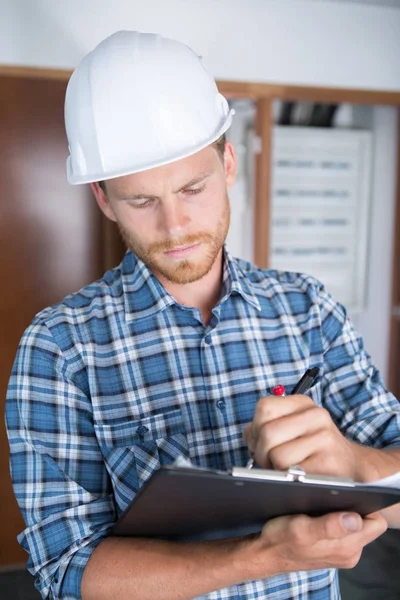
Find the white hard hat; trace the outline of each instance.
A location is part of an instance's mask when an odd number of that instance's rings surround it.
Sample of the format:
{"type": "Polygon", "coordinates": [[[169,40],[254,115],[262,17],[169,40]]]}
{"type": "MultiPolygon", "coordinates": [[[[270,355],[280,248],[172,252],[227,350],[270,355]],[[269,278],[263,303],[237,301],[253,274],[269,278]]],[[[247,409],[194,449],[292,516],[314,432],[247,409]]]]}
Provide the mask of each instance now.
{"type": "Polygon", "coordinates": [[[72,185],[104,180],[145,170],[181,159],[195,153],[216,141],[231,125],[233,112],[224,97],[219,93],[215,83],[199,57],[186,45],[157,35],[126,31],[120,31],[107,38],[86,56],[71,76],[66,93],[65,108],[65,121],[70,154],[67,160],[67,178],[72,185]]]}

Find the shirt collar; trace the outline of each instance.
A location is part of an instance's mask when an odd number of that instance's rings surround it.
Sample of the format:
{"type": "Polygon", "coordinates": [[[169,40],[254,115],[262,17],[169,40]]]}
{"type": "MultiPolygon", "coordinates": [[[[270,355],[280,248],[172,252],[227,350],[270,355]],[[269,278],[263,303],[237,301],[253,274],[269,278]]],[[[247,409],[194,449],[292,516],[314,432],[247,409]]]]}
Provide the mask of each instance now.
{"type": "Polygon", "coordinates": [[[176,302],[175,300],[141,260],[136,257],[132,252],[128,250],[121,264],[121,275],[126,317],[126,321],[130,321],[149,317],[163,310],[176,302]]]}
{"type": "MultiPolygon", "coordinates": [[[[121,276],[126,317],[127,321],[135,320],[149,317],[174,304],[179,304],[153,274],[144,263],[128,250],[121,264],[121,276]]],[[[224,254],[223,281],[222,285],[221,302],[225,300],[234,292],[240,294],[242,298],[257,309],[261,310],[259,301],[251,287],[251,283],[241,269],[238,260],[232,257],[225,247],[224,254]]]]}
{"type": "Polygon", "coordinates": [[[233,292],[239,293],[244,300],[260,311],[261,309],[260,303],[252,288],[251,282],[242,269],[240,265],[241,261],[233,257],[225,247],[225,254],[223,278],[222,293],[222,299],[226,298],[233,292]]]}

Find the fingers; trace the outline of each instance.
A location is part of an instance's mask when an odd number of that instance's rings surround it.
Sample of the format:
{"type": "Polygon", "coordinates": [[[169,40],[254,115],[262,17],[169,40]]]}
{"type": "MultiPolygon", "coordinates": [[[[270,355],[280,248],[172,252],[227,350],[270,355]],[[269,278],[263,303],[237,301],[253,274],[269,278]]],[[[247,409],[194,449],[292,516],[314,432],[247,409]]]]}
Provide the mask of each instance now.
{"type": "Polygon", "coordinates": [[[245,427],[243,434],[245,440],[251,451],[252,451],[263,427],[268,423],[296,413],[301,413],[311,408],[316,408],[315,404],[309,397],[300,395],[286,397],[283,399],[282,397],[270,396],[263,398],[257,403],[255,410],[253,421],[245,427]]]}
{"type": "Polygon", "coordinates": [[[326,411],[314,405],[302,412],[298,412],[272,421],[260,428],[257,440],[251,439],[252,446],[251,450],[255,455],[258,464],[262,467],[267,456],[275,468],[284,469],[294,464],[299,464],[313,454],[321,451],[321,436],[324,436],[322,448],[328,443],[328,436],[334,433],[330,418],[326,411]]]}
{"type": "MultiPolygon", "coordinates": [[[[274,468],[283,470],[294,464],[301,464],[313,455],[320,455],[322,450],[328,448],[330,442],[341,442],[337,438],[337,431],[328,412],[323,408],[317,407],[310,398],[299,396],[286,398],[282,407],[282,399],[273,397],[264,398],[258,403],[252,423],[245,427],[243,436],[258,465],[264,468],[274,468]],[[324,439],[321,444],[321,435],[324,439]]],[[[336,474],[337,470],[334,465],[330,471],[336,474]]],[[[327,458],[331,455],[328,451],[327,458]]]]}
{"type": "Polygon", "coordinates": [[[310,530],[316,541],[320,539],[334,540],[338,540],[355,533],[362,531],[363,525],[363,519],[358,513],[330,513],[314,519],[310,530]]]}
{"type": "Polygon", "coordinates": [[[301,466],[309,473],[317,474],[320,473],[329,475],[330,473],[318,454],[321,448],[321,436],[317,434],[294,439],[282,445],[268,449],[268,443],[264,447],[261,439],[253,452],[255,461],[260,467],[264,467],[264,465],[269,464],[271,468],[278,470],[286,470],[295,465],[301,466]],[[314,457],[316,457],[316,467],[312,468],[309,465],[314,463],[314,457]]]}
{"type": "Polygon", "coordinates": [[[263,425],[263,424],[296,412],[301,412],[316,405],[310,397],[302,395],[294,395],[283,398],[280,396],[268,396],[260,399],[256,405],[253,421],[254,433],[257,433],[259,427],[263,425]]]}
{"type": "Polygon", "coordinates": [[[337,512],[314,518],[303,515],[281,517],[269,521],[264,527],[260,536],[257,540],[259,550],[266,553],[275,565],[277,573],[326,568],[353,568],[359,560],[363,547],[381,535],[386,529],[387,525],[385,520],[378,512],[363,519],[356,513],[337,512]]]}
{"type": "Polygon", "coordinates": [[[266,469],[286,470],[293,465],[299,465],[310,473],[354,477],[357,462],[356,445],[350,443],[340,432],[326,409],[317,406],[309,397],[299,395],[282,399],[281,397],[267,397],[260,400],[256,407],[253,421],[245,427],[243,435],[251,453],[259,466],[266,469]]]}
{"type": "Polygon", "coordinates": [[[378,512],[363,519],[359,514],[350,512],[344,513],[330,513],[326,515],[312,519],[309,525],[309,535],[313,538],[315,543],[322,539],[333,541],[338,541],[346,539],[347,548],[351,554],[355,554],[365,546],[374,540],[386,531],[387,527],[386,521],[378,512]]]}
{"type": "Polygon", "coordinates": [[[350,553],[356,553],[366,545],[371,542],[387,530],[387,524],[384,518],[378,513],[371,514],[363,519],[359,514],[351,512],[337,512],[327,514],[320,517],[311,517],[303,515],[279,517],[270,521],[264,526],[262,534],[276,543],[281,539],[299,547],[309,548],[317,545],[321,542],[340,542],[347,539],[346,543],[350,553]]]}
{"type": "Polygon", "coordinates": [[[256,445],[255,441],[252,437],[252,423],[247,424],[244,429],[242,434],[245,442],[249,448],[250,452],[254,452],[255,446],[256,445]]]}
{"type": "Polygon", "coordinates": [[[292,543],[302,546],[312,546],[322,540],[339,540],[349,535],[349,533],[354,533],[362,530],[363,526],[363,519],[356,513],[330,513],[319,517],[310,517],[306,515],[288,516],[281,517],[268,521],[263,530],[263,535],[271,536],[277,540],[281,535],[288,539],[292,539],[292,543]]]}
{"type": "Polygon", "coordinates": [[[310,519],[309,530],[315,541],[320,539],[335,540],[339,540],[349,536],[352,538],[352,543],[363,546],[369,543],[386,531],[387,527],[386,520],[378,513],[374,513],[366,517],[362,518],[359,514],[351,512],[344,513],[340,512],[337,513],[331,513],[316,518],[310,519]]]}
{"type": "Polygon", "coordinates": [[[388,524],[386,520],[381,513],[377,512],[366,516],[363,520],[364,525],[363,530],[364,534],[367,539],[366,543],[370,543],[384,533],[388,529],[388,524]]]}

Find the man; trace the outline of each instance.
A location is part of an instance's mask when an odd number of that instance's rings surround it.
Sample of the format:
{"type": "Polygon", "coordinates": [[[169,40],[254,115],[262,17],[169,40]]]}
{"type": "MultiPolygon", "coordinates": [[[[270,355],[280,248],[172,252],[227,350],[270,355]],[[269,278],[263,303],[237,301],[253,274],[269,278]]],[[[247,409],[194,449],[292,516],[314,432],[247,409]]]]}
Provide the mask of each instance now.
{"type": "Polygon", "coordinates": [[[121,265],[95,283],[38,314],[22,338],[9,385],[7,411],[14,489],[27,525],[19,540],[30,556],[29,567],[44,598],[97,600],[108,599],[172,600],[193,598],[226,599],[339,598],[336,567],[354,567],[364,546],[391,526],[400,526],[399,505],[362,519],[358,514],[335,513],[312,519],[304,515],[275,519],[267,523],[260,535],[228,540],[188,544],[142,539],[121,539],[108,535],[113,524],[154,470],[182,455],[201,466],[223,469],[246,464],[249,448],[259,466],[282,469],[298,463],[308,471],[369,481],[400,470],[400,411],[396,400],[387,391],[340,305],[311,276],[267,271],[231,257],[223,247],[229,225],[228,191],[235,179],[234,147],[223,138],[233,116],[200,60],[187,46],[157,36],[121,31],[101,43],[80,65],[71,78],[66,97],[66,123],[69,142],[68,177],[72,184],[90,183],[99,207],[108,218],[116,222],[129,249],[121,265]],[[321,367],[320,378],[308,396],[271,397],[271,389],[280,382],[290,390],[309,365],[321,367]]]}

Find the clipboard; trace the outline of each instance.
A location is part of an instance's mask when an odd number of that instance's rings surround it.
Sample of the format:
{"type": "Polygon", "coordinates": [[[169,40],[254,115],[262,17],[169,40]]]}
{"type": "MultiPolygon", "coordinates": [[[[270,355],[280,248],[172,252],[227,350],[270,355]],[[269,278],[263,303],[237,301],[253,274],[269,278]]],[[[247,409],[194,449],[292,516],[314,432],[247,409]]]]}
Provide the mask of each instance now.
{"type": "Polygon", "coordinates": [[[307,475],[301,467],[293,467],[286,472],[235,467],[228,472],[191,467],[166,466],[161,468],[146,482],[111,530],[111,535],[119,536],[142,537],[187,541],[222,539],[258,533],[269,519],[284,515],[304,514],[316,516],[335,511],[354,511],[363,516],[387,507],[400,501],[400,489],[357,484],[352,479],[307,475]]]}

